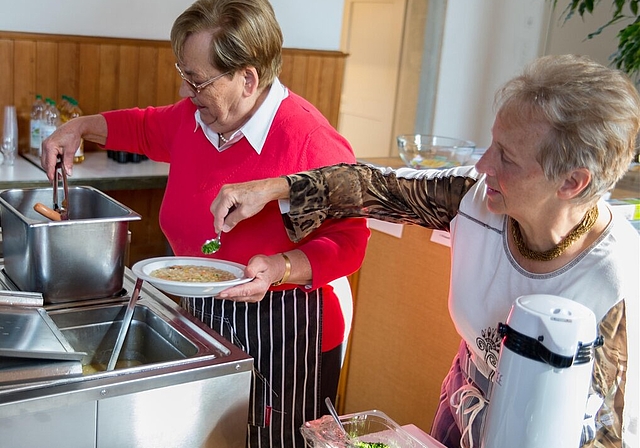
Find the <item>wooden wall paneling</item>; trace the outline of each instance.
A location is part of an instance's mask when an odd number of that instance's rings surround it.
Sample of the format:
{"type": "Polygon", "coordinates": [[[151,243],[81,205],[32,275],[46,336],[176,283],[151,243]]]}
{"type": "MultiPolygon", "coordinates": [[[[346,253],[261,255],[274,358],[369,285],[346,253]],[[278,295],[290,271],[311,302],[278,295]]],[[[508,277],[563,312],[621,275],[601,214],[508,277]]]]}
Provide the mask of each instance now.
{"type": "Polygon", "coordinates": [[[137,105],[142,108],[157,104],[156,99],[156,95],[158,83],[158,74],[159,68],[157,64],[158,58],[158,49],[155,47],[140,47],[139,60],[137,71],[138,75],[138,98],[137,105]]]}
{"type": "MultiPolygon", "coordinates": [[[[326,107],[323,99],[327,96],[321,94],[321,86],[322,82],[320,78],[322,71],[323,60],[319,58],[311,55],[306,56],[307,70],[305,82],[305,91],[306,99],[316,105],[319,110],[324,106],[326,107]]],[[[325,65],[330,64],[327,60],[325,65]]]]}
{"type": "Polygon", "coordinates": [[[30,41],[14,41],[13,66],[13,99],[12,103],[19,109],[25,106],[30,106],[35,97],[36,69],[36,46],[34,42],[30,41]]]}
{"type": "MultiPolygon", "coordinates": [[[[180,78],[173,66],[175,59],[169,42],[143,40],[8,32],[0,31],[0,95],[1,104],[15,104],[18,110],[22,151],[28,146],[28,126],[30,109],[36,93],[59,102],[62,95],[70,95],[76,99],[85,114],[92,114],[123,107],[139,107],[167,105],[179,100],[180,78]]],[[[312,103],[325,115],[333,126],[337,126],[345,55],[339,52],[293,49],[284,48],[283,53],[283,66],[280,78],[286,86],[312,103]]]]}
{"type": "Polygon", "coordinates": [[[36,41],[36,85],[44,99],[49,98],[57,102],[59,96],[57,79],[58,67],[58,45],[56,42],[44,41],[36,41]]]}
{"type": "Polygon", "coordinates": [[[138,70],[139,64],[139,48],[131,45],[120,46],[119,63],[118,87],[117,92],[118,99],[117,108],[130,108],[138,105],[138,92],[139,74],[138,70]]]}
{"type": "Polygon", "coordinates": [[[342,56],[333,60],[334,63],[332,76],[333,76],[332,90],[325,92],[326,95],[331,97],[331,110],[330,114],[332,118],[330,120],[333,125],[337,129],[339,122],[340,107],[342,96],[342,91],[344,80],[344,75],[346,60],[346,55],[343,54],[342,56]]]}
{"type": "Polygon", "coordinates": [[[0,40],[0,59],[3,63],[0,64],[0,92],[0,119],[4,121],[4,106],[13,104],[14,102],[14,50],[14,45],[12,41],[0,40]]]}
{"type": "Polygon", "coordinates": [[[178,92],[181,80],[174,66],[175,62],[175,57],[170,46],[158,48],[158,65],[157,92],[156,105],[166,105],[174,103],[180,98],[178,92]]]}
{"type": "Polygon", "coordinates": [[[63,94],[78,99],[79,80],[80,72],[79,44],[75,42],[60,42],[58,45],[58,72],[57,76],[59,97],[55,100],[60,101],[63,94]]]}
{"type": "MultiPolygon", "coordinates": [[[[12,40],[0,39],[0,81],[0,104],[2,106],[12,104],[14,100],[14,87],[13,83],[14,65],[14,43],[12,40]]],[[[3,115],[3,111],[0,111],[0,115],[3,115]]]]}
{"type": "Polygon", "coordinates": [[[285,85],[288,86],[290,85],[289,81],[291,78],[294,67],[292,63],[293,59],[293,55],[288,52],[283,51],[282,58],[282,65],[281,72],[279,76],[280,81],[285,85]]]}
{"type": "Polygon", "coordinates": [[[84,114],[89,115],[94,114],[100,111],[100,97],[99,93],[100,87],[100,47],[98,44],[86,43],[81,43],[79,51],[79,71],[78,94],[76,98],[84,114]]]}
{"type": "Polygon", "coordinates": [[[290,74],[288,82],[286,86],[299,95],[307,99],[309,95],[306,89],[306,85],[308,68],[308,59],[306,55],[302,54],[293,54],[290,63],[292,64],[293,68],[290,74]]]}
{"type": "Polygon", "coordinates": [[[12,104],[16,106],[18,118],[18,140],[19,148],[27,148],[30,144],[30,107],[35,97],[36,73],[36,44],[32,41],[24,41],[20,40],[14,42],[14,49],[13,66],[14,70],[13,81],[13,87],[14,91],[12,104]]]}
{"type": "Polygon", "coordinates": [[[346,54],[339,52],[290,49],[283,49],[283,65],[280,78],[285,86],[314,104],[333,126],[337,128],[344,73],[346,54]]]}
{"type": "Polygon", "coordinates": [[[309,57],[309,77],[307,86],[309,93],[309,101],[316,105],[319,110],[325,111],[325,115],[330,122],[337,123],[339,105],[333,103],[334,95],[331,94],[335,88],[334,84],[335,80],[333,74],[336,69],[336,64],[339,59],[335,58],[330,59],[313,55],[309,57]]]}
{"type": "Polygon", "coordinates": [[[119,45],[104,44],[100,46],[100,69],[99,78],[100,82],[98,94],[99,96],[99,111],[104,111],[113,110],[118,108],[118,86],[120,66],[119,61],[119,45]]]}

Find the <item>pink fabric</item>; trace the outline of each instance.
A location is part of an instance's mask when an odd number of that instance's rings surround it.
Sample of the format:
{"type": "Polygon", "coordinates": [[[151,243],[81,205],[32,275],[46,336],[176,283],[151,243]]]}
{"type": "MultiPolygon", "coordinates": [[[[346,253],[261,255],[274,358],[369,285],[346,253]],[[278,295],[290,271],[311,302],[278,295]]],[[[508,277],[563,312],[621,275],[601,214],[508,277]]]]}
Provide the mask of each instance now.
{"type": "MultiPolygon", "coordinates": [[[[205,240],[214,236],[213,219],[208,207],[224,184],[278,176],[341,162],[354,163],[355,158],[348,142],[334,130],[323,116],[304,99],[291,92],[279,108],[260,156],[244,138],[223,152],[217,151],[195,125],[195,107],[188,99],[164,107],[104,112],[110,132],[104,148],[141,153],[156,161],[170,163],[168,181],[159,217],[162,229],[176,255],[201,256],[200,247],[205,240]]],[[[287,237],[277,203],[273,202],[256,216],[239,224],[233,231],[222,236],[222,248],[213,257],[245,264],[256,254],[272,254],[298,248],[305,252],[313,269],[313,288],[325,287],[323,315],[323,352],[336,347],[343,341],[344,323],[335,293],[326,284],[336,278],[356,272],[363,260],[367,241],[370,233],[364,219],[329,220],[313,235],[296,245],[287,237]]]]}

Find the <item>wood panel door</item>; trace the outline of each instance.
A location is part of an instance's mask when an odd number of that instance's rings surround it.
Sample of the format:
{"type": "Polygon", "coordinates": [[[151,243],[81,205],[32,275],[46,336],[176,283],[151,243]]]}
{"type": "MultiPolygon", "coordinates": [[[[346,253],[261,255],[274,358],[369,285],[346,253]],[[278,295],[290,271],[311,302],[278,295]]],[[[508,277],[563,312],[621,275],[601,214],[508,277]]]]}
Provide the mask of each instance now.
{"type": "Polygon", "coordinates": [[[406,0],[345,0],[341,49],[349,55],[346,62],[338,129],[352,144],[357,157],[387,157],[395,147],[393,128],[401,52],[406,0]]]}

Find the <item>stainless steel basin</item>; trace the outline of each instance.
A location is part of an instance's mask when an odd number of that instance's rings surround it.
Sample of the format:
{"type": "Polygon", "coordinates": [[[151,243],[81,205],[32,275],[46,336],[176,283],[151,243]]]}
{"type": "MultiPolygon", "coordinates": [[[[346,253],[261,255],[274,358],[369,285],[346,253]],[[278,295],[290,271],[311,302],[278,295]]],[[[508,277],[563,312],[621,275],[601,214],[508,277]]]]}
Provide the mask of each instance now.
{"type": "Polygon", "coordinates": [[[121,290],[125,261],[129,222],[141,219],[140,215],[96,189],[88,186],[69,187],[69,201],[70,219],[65,221],[51,221],[35,212],[33,208],[36,203],[51,204],[53,188],[12,189],[0,191],[0,218],[2,222],[4,267],[8,276],[22,291],[36,291],[42,293],[46,304],[70,302],[115,296],[121,290]]]}
{"type": "MultiPolygon", "coordinates": [[[[143,299],[138,302],[117,364],[116,369],[139,367],[151,364],[186,360],[190,358],[206,356],[223,357],[230,353],[227,348],[216,343],[215,351],[204,342],[212,342],[211,337],[195,329],[188,329],[188,338],[176,325],[172,326],[164,315],[160,313],[154,303],[143,299]]],[[[84,374],[91,374],[104,371],[111,355],[127,304],[113,304],[70,308],[62,310],[49,311],[48,314],[75,351],[88,353],[82,360],[84,374]]]]}

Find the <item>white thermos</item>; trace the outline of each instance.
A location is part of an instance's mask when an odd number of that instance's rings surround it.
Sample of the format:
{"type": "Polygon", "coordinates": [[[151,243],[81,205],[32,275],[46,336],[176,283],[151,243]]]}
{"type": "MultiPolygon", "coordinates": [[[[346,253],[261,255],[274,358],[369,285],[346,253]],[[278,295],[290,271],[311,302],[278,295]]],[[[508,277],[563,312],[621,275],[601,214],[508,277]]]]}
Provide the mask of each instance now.
{"type": "Polygon", "coordinates": [[[506,324],[499,323],[499,330],[503,340],[489,403],[482,442],[482,448],[577,448],[580,444],[582,428],[592,371],[594,349],[603,342],[598,336],[595,316],[592,311],[583,305],[568,299],[551,295],[538,294],[519,297],[513,304],[506,324]]]}

